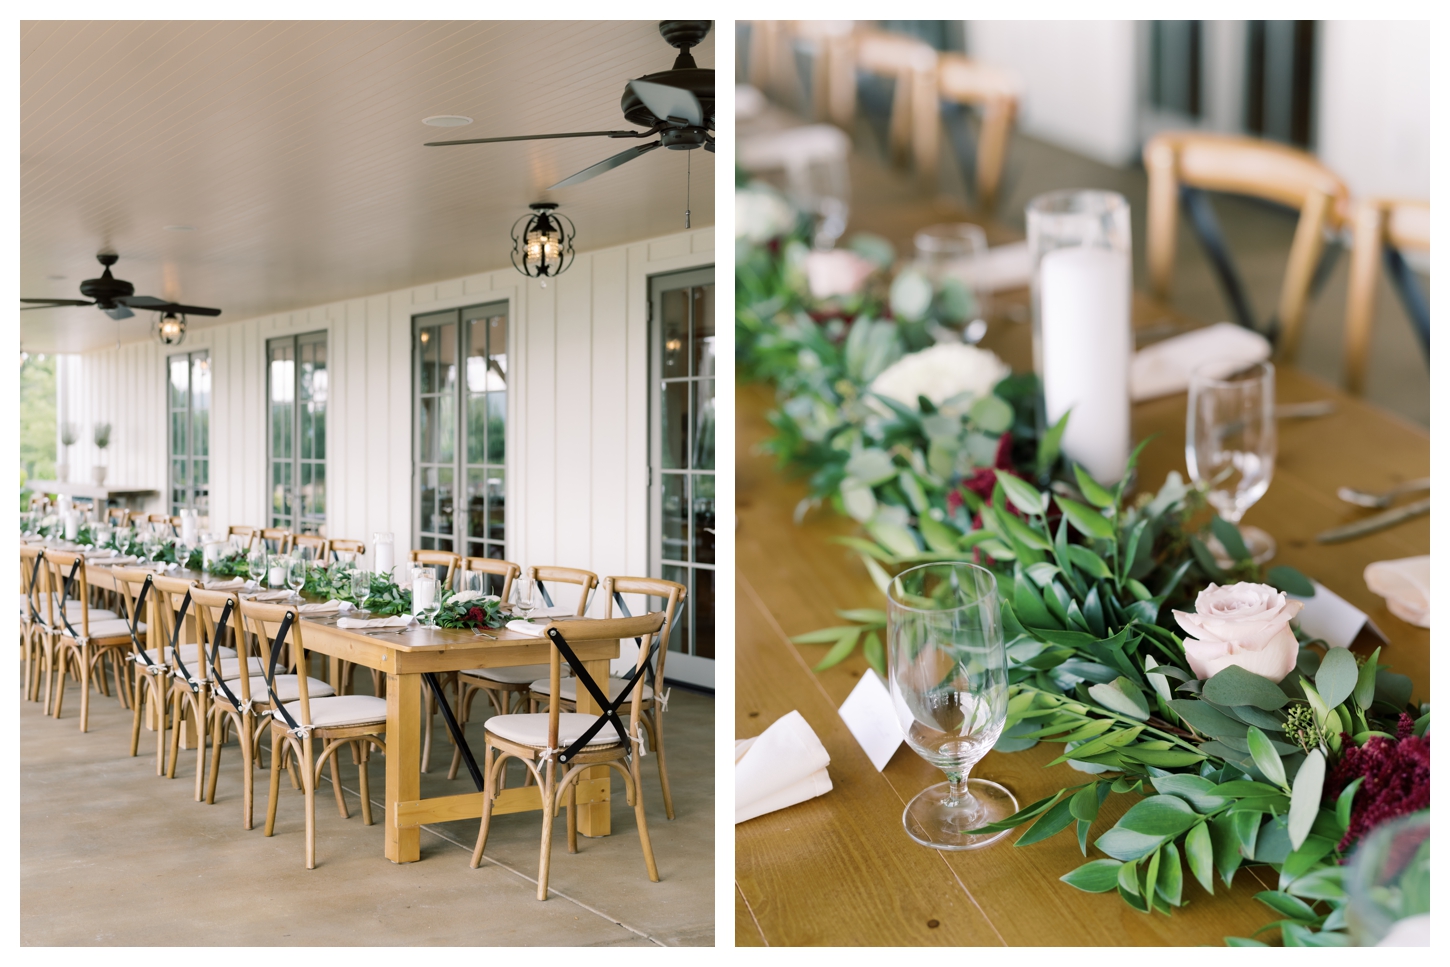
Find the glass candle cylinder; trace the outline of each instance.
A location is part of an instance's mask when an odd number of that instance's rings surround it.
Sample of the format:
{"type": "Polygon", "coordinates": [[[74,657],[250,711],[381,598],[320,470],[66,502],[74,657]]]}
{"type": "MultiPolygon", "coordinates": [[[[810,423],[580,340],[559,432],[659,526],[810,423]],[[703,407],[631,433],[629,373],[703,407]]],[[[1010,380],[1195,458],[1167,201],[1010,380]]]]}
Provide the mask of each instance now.
{"type": "Polygon", "coordinates": [[[275,555],[270,558],[268,569],[268,586],[274,589],[280,589],[286,585],[287,558],[281,555],[275,555]]]}
{"type": "Polygon", "coordinates": [[[378,573],[391,576],[394,565],[394,544],[392,532],[377,532],[373,534],[374,544],[374,570],[378,573]]]}
{"type": "Polygon", "coordinates": [[[1128,202],[1117,192],[1067,190],[1038,195],[1027,206],[1028,243],[1033,265],[1032,287],[1034,367],[1042,383],[1044,424],[1050,426],[1072,411],[1062,441],[1062,453],[1108,485],[1122,478],[1131,447],[1129,377],[1131,353],[1131,234],[1128,202]]]}

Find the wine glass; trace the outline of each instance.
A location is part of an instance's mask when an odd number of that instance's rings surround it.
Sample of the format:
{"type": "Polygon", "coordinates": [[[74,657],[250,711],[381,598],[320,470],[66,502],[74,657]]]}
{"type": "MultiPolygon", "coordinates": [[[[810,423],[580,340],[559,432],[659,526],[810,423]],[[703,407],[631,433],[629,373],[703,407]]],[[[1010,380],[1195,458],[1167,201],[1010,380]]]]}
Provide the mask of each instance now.
{"type": "MultiPolygon", "coordinates": [[[[1208,487],[1207,499],[1225,521],[1238,525],[1247,510],[1264,495],[1272,479],[1277,449],[1277,431],[1274,413],[1274,368],[1268,361],[1244,367],[1220,360],[1203,363],[1190,374],[1187,417],[1186,462],[1191,479],[1208,487]]],[[[1271,536],[1257,527],[1244,527],[1239,530],[1256,564],[1261,564],[1273,557],[1277,546],[1271,536]]]]}
{"type": "Polygon", "coordinates": [[[968,777],[971,767],[993,747],[1005,726],[1008,697],[1007,664],[996,579],[989,570],[969,563],[926,564],[901,572],[888,589],[889,686],[906,741],[916,753],[945,773],[949,781],[925,788],[906,806],[902,822],[909,836],[922,845],[945,850],[970,850],[988,845],[1006,835],[1006,831],[977,833],[972,830],[1010,816],[1019,808],[1011,792],[993,781],[968,777]]]}
{"type": "Polygon", "coordinates": [[[142,532],[142,547],[146,560],[154,562],[159,554],[162,545],[160,536],[154,528],[148,527],[142,532]]]}
{"type": "Polygon", "coordinates": [[[260,545],[250,550],[246,559],[248,571],[253,581],[260,587],[265,587],[267,583],[269,559],[264,548],[260,545]]]}
{"type": "Polygon", "coordinates": [[[512,610],[519,615],[522,619],[527,620],[536,607],[535,591],[531,582],[525,579],[515,583],[512,604],[512,610]]]}
{"type": "Polygon", "coordinates": [[[372,572],[359,568],[352,571],[350,580],[352,595],[360,614],[367,614],[365,603],[370,594],[371,583],[373,576],[372,572]]]}
{"type": "Polygon", "coordinates": [[[439,580],[435,571],[430,567],[414,569],[411,592],[414,613],[424,616],[427,627],[432,627],[432,619],[439,611],[441,606],[439,580]]]}
{"type": "Polygon", "coordinates": [[[286,585],[293,592],[290,601],[301,601],[300,591],[305,586],[309,566],[308,562],[301,554],[286,559],[286,585]]]}

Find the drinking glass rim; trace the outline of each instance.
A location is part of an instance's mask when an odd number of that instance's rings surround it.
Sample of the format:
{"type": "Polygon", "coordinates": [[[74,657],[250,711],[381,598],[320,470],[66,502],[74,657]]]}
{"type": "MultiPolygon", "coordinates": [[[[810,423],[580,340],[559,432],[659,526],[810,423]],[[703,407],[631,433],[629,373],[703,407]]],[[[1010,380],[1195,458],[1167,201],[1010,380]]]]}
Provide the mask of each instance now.
{"type": "Polygon", "coordinates": [[[1189,375],[1190,385],[1224,387],[1237,386],[1256,381],[1261,381],[1265,376],[1272,377],[1276,369],[1271,361],[1264,360],[1233,368],[1226,377],[1211,376],[1205,372],[1208,368],[1220,366],[1233,361],[1231,357],[1216,357],[1204,361],[1193,367],[1189,375]],[[1252,370],[1260,371],[1257,377],[1234,379],[1237,375],[1247,373],[1252,370]]]}
{"type": "Polygon", "coordinates": [[[989,578],[992,596],[1000,597],[1000,592],[995,574],[989,569],[975,563],[964,561],[941,561],[920,564],[901,572],[892,578],[887,590],[888,601],[894,608],[921,614],[944,614],[981,606],[981,600],[947,608],[937,608],[927,609],[914,607],[900,602],[893,593],[897,583],[902,577],[915,571],[932,568],[953,567],[964,567],[982,572],[989,578]]]}

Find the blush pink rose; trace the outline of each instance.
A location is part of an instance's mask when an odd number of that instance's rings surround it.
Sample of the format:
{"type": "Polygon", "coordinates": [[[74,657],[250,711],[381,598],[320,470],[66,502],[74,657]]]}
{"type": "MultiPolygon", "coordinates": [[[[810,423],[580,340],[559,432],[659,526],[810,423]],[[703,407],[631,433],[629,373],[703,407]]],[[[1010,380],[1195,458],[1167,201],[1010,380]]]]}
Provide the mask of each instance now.
{"type": "Polygon", "coordinates": [[[877,269],[875,264],[851,251],[839,249],[825,252],[813,251],[804,259],[804,268],[812,297],[819,300],[833,297],[854,295],[860,291],[867,278],[877,269]]]}
{"type": "Polygon", "coordinates": [[[1281,592],[1265,584],[1238,583],[1221,587],[1211,584],[1198,595],[1195,603],[1196,613],[1173,611],[1177,623],[1189,636],[1184,643],[1186,657],[1194,674],[1200,679],[1207,679],[1229,665],[1235,665],[1275,682],[1282,680],[1295,666],[1300,648],[1289,623],[1303,607],[1302,602],[1289,599],[1281,592]]]}

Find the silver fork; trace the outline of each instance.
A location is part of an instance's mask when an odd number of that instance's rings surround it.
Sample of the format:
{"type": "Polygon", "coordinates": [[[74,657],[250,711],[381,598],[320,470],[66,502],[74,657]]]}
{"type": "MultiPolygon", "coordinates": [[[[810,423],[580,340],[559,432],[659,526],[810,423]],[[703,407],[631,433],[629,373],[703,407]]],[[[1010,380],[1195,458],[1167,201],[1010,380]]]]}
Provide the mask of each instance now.
{"type": "Polygon", "coordinates": [[[1428,477],[1399,484],[1380,494],[1374,494],[1347,487],[1340,487],[1337,494],[1341,500],[1358,506],[1377,509],[1389,507],[1396,497],[1406,494],[1429,490],[1431,482],[1428,477]]]}

